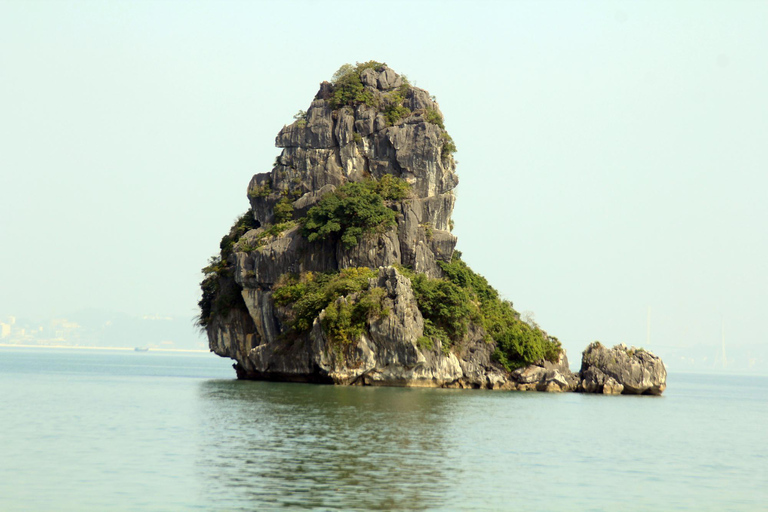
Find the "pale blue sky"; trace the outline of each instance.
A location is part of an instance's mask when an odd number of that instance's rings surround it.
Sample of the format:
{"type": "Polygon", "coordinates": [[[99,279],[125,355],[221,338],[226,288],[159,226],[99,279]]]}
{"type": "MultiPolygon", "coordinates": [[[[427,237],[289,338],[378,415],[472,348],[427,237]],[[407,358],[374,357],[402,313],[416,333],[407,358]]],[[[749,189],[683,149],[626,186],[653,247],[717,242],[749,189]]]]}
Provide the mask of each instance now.
{"type": "Polygon", "coordinates": [[[647,307],[652,311],[651,348],[661,353],[683,345],[718,346],[722,318],[730,344],[767,343],[764,322],[768,308],[768,2],[132,2],[0,1],[0,314],[46,318],[84,308],[101,308],[135,314],[195,315],[200,271],[235,217],[247,209],[246,186],[253,173],[268,171],[277,153],[273,137],[298,109],[306,109],[318,86],[345,62],[381,60],[437,96],[458,149],[460,183],[454,220],[464,258],[522,311],[533,311],[539,324],[562,340],[573,357],[592,339],[645,345],[647,307]]]}

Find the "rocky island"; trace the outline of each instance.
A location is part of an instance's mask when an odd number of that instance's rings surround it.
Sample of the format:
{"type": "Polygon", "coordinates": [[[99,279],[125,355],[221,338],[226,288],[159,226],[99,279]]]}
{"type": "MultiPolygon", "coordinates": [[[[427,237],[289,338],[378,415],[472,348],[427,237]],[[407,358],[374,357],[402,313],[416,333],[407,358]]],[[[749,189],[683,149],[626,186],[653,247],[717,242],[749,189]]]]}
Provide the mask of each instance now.
{"type": "Polygon", "coordinates": [[[204,270],[199,324],[206,330],[212,352],[235,360],[237,378],[358,385],[419,386],[630,394],[662,394],[667,374],[661,359],[648,352],[622,345],[609,349],[595,342],[584,351],[580,373],[572,373],[559,341],[534,324],[525,323],[507,300],[462,261],[452,230],[458,178],[453,154],[456,149],[435,98],[383,64],[374,61],[341,67],[330,82],[323,82],[306,112],[300,110],[293,123],[282,128],[275,139],[282,152],[270,172],[253,175],[247,190],[250,208],[221,240],[220,252],[204,270]]]}

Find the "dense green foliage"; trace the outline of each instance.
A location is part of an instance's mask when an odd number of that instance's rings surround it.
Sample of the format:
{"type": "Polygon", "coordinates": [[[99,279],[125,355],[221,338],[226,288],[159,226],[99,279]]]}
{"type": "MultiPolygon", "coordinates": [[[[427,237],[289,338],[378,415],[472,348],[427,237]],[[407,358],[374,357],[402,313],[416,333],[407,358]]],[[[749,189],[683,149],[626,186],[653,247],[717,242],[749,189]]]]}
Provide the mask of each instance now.
{"type": "MultiPolygon", "coordinates": [[[[560,352],[560,344],[555,338],[549,337],[536,326],[531,326],[522,321],[510,302],[501,299],[498,293],[483,276],[475,273],[461,260],[459,251],[455,251],[451,263],[438,262],[445,273],[445,279],[431,279],[422,274],[415,275],[412,271],[401,269],[411,279],[418,306],[425,320],[424,336],[429,339],[441,341],[444,350],[460,342],[466,333],[470,322],[483,326],[488,336],[488,341],[496,341],[497,347],[492,357],[509,370],[543,359],[556,360],[560,352]]],[[[427,346],[427,340],[420,340],[420,344],[427,346]]]]}
{"type": "Polygon", "coordinates": [[[376,193],[382,196],[385,201],[400,201],[410,196],[410,186],[407,181],[389,174],[385,174],[378,180],[367,180],[363,183],[370,188],[376,193]]]}
{"type": "Polygon", "coordinates": [[[473,303],[477,305],[481,324],[492,340],[496,341],[497,347],[493,357],[508,370],[529,364],[542,359],[556,360],[561,350],[559,342],[554,338],[548,336],[536,326],[529,325],[521,320],[519,314],[512,308],[512,303],[501,299],[496,291],[484,277],[472,271],[460,257],[460,253],[456,251],[451,263],[439,263],[448,280],[466,290],[474,297],[473,303]]]}
{"type": "Polygon", "coordinates": [[[216,299],[219,294],[220,286],[220,281],[218,273],[213,267],[220,265],[220,261],[216,256],[209,261],[209,265],[203,269],[205,276],[203,280],[200,284],[202,292],[202,296],[198,303],[200,309],[200,313],[196,321],[197,326],[205,328],[210,323],[216,299]]]}
{"type": "Polygon", "coordinates": [[[347,344],[357,338],[365,329],[366,322],[369,318],[388,314],[380,305],[384,290],[380,288],[369,288],[369,280],[378,275],[378,271],[365,267],[344,269],[336,273],[320,273],[306,272],[299,275],[285,275],[275,286],[273,296],[274,304],[290,307],[291,317],[287,326],[290,332],[297,334],[308,331],[321,311],[326,310],[323,328],[332,341],[347,344]],[[349,295],[356,294],[354,301],[349,295]]]}
{"type": "Polygon", "coordinates": [[[451,155],[457,151],[456,146],[451,136],[446,132],[442,132],[441,137],[443,142],[442,149],[442,158],[446,160],[449,155],[451,155]]]}
{"type": "Polygon", "coordinates": [[[445,128],[443,119],[440,113],[436,110],[431,108],[426,110],[424,117],[427,122],[434,124],[444,130],[445,128]]]}
{"type": "Polygon", "coordinates": [[[404,103],[405,97],[410,89],[410,84],[405,76],[401,76],[402,84],[398,89],[390,92],[383,96],[378,95],[371,91],[366,89],[361,80],[361,73],[366,69],[373,69],[379,72],[386,64],[375,61],[370,61],[362,63],[357,63],[354,67],[350,64],[343,64],[332,77],[333,90],[330,105],[333,110],[348,106],[352,106],[363,103],[369,106],[378,108],[384,115],[389,125],[395,124],[399,120],[409,116],[411,111],[404,103]]]}
{"type": "Polygon", "coordinates": [[[196,322],[199,327],[206,327],[214,317],[226,315],[230,310],[239,308],[246,310],[241,294],[241,288],[234,280],[233,269],[228,259],[235,251],[250,252],[260,247],[273,238],[296,225],[296,221],[289,221],[269,226],[250,240],[243,236],[247,232],[258,227],[251,209],[246,214],[238,218],[227,235],[222,238],[220,244],[220,254],[211,258],[208,265],[202,271],[205,277],[201,283],[202,297],[198,303],[200,314],[196,322]]]}
{"type": "Polygon", "coordinates": [[[196,322],[199,327],[203,328],[208,326],[214,317],[219,316],[225,316],[231,311],[235,309],[247,310],[241,294],[241,290],[232,277],[230,268],[226,268],[220,273],[213,273],[206,275],[201,284],[202,296],[198,304],[200,310],[200,314],[196,322]]]}
{"type": "Polygon", "coordinates": [[[399,201],[408,196],[409,186],[405,181],[386,174],[381,180],[367,180],[360,182],[348,182],[341,186],[334,192],[323,197],[316,206],[312,207],[300,221],[302,225],[302,233],[310,241],[317,241],[329,239],[340,240],[348,249],[357,245],[361,237],[368,233],[383,232],[389,227],[395,225],[395,212],[385,204],[389,201],[399,201]]]}
{"type": "Polygon", "coordinates": [[[412,280],[413,287],[419,308],[424,318],[424,336],[433,340],[439,340],[442,344],[443,350],[447,352],[451,346],[459,342],[467,332],[470,321],[479,319],[477,308],[469,291],[448,280],[438,279],[431,279],[423,274],[417,274],[412,280]]]}
{"type": "Polygon", "coordinates": [[[197,320],[197,325],[201,327],[207,327],[214,316],[225,314],[232,309],[240,307],[245,308],[239,287],[234,281],[232,274],[232,269],[228,261],[229,257],[236,249],[238,240],[248,231],[256,228],[258,224],[254,217],[253,212],[249,209],[246,213],[239,217],[231,228],[228,234],[223,237],[220,242],[220,254],[211,258],[208,265],[203,269],[204,278],[201,284],[202,296],[198,304],[200,308],[200,314],[197,320]]]}
{"type": "Polygon", "coordinates": [[[383,67],[386,64],[373,61],[361,63],[357,63],[354,67],[350,64],[345,64],[339,68],[333,76],[331,81],[334,87],[331,102],[331,108],[336,109],[348,105],[353,105],[357,103],[364,103],[370,106],[375,106],[376,99],[374,95],[365,89],[360,77],[361,72],[369,68],[377,70],[383,67]]]}
{"type": "Polygon", "coordinates": [[[255,219],[252,211],[250,208],[247,212],[238,218],[228,234],[223,237],[220,242],[220,260],[226,265],[227,259],[234,251],[236,245],[240,238],[248,231],[258,227],[258,223],[255,219]]]}
{"type": "Polygon", "coordinates": [[[382,306],[381,302],[386,292],[383,288],[373,287],[363,291],[353,300],[345,298],[333,302],[326,307],[322,326],[327,336],[334,342],[346,344],[350,344],[356,340],[365,332],[367,321],[372,318],[379,318],[388,314],[387,310],[382,306]]]}
{"type": "MultiPolygon", "coordinates": [[[[348,249],[357,244],[361,236],[384,229],[395,224],[395,213],[386,205],[407,198],[411,192],[407,181],[385,174],[381,179],[345,184],[333,193],[326,196],[301,219],[302,232],[311,241],[333,238],[339,239],[348,249]]],[[[265,226],[256,235],[242,236],[247,232],[258,227],[251,210],[239,218],[220,242],[220,254],[213,258],[203,270],[205,277],[201,284],[203,295],[198,304],[201,312],[197,323],[202,327],[207,326],[213,317],[241,305],[240,289],[234,281],[229,258],[235,251],[253,252],[298,224],[292,219],[294,211],[290,198],[284,197],[274,206],[275,224],[265,226]]],[[[375,310],[372,296],[379,292],[363,293],[355,304],[342,303],[335,305],[324,299],[318,309],[310,307],[317,295],[312,293],[296,305],[298,326],[309,328],[301,322],[310,322],[323,308],[330,307],[327,316],[332,335],[343,340],[354,338],[363,323],[361,319],[375,310]]],[[[353,279],[353,273],[343,271],[335,281],[323,276],[317,279],[317,283],[330,286],[321,290],[321,295],[336,298],[361,290],[362,281],[353,279]],[[340,290],[345,293],[334,293],[340,290]]],[[[298,290],[307,283],[295,283],[299,287],[287,289],[298,290]]],[[[270,188],[266,181],[262,189],[270,188]]]]}
{"type": "Polygon", "coordinates": [[[288,197],[284,197],[274,206],[274,215],[276,223],[282,223],[290,221],[292,219],[294,210],[292,202],[288,197]]]}
{"type": "MultiPolygon", "coordinates": [[[[271,178],[260,185],[257,185],[254,189],[249,190],[248,195],[251,198],[261,198],[269,196],[272,192],[272,182],[271,178]]],[[[277,160],[275,164],[277,166],[277,160]]]]}
{"type": "Polygon", "coordinates": [[[405,93],[400,90],[395,92],[389,93],[384,104],[384,115],[389,125],[393,125],[399,120],[409,116],[411,112],[409,108],[403,105],[405,93]]]}
{"type": "MultiPolygon", "coordinates": [[[[486,279],[473,271],[461,260],[459,251],[455,251],[451,263],[438,262],[446,276],[442,279],[432,279],[400,266],[400,271],[411,279],[418,306],[424,319],[424,335],[418,341],[420,348],[431,349],[438,340],[446,353],[463,341],[471,323],[480,326],[487,332],[487,341],[497,343],[492,357],[509,371],[542,359],[556,360],[561,350],[557,339],[548,336],[535,325],[522,321],[510,302],[503,300],[486,279]]],[[[307,332],[321,311],[325,309],[323,328],[330,340],[340,346],[349,345],[365,331],[367,320],[389,314],[382,306],[383,288],[369,287],[369,280],[377,275],[377,271],[369,268],[348,268],[335,273],[304,273],[298,276],[284,275],[274,288],[274,304],[288,307],[291,313],[287,326],[290,333],[307,332]]],[[[359,236],[369,229],[378,230],[394,221],[394,213],[384,203],[401,200],[409,195],[408,184],[387,174],[382,180],[347,184],[322,199],[312,217],[321,228],[325,227],[329,236],[337,236],[345,243],[345,235],[359,236]],[[338,229],[329,229],[328,224],[338,225],[338,229]],[[392,215],[381,214],[381,208],[392,215]]],[[[233,309],[245,309],[239,287],[233,279],[229,256],[236,250],[254,250],[273,237],[296,225],[295,220],[269,226],[248,242],[242,235],[257,226],[251,210],[238,219],[220,243],[221,253],[212,259],[204,270],[198,325],[205,328],[215,316],[224,316],[233,309]]],[[[308,230],[309,214],[302,227],[308,230]]],[[[308,239],[311,235],[320,233],[320,229],[309,232],[308,239]]]]}

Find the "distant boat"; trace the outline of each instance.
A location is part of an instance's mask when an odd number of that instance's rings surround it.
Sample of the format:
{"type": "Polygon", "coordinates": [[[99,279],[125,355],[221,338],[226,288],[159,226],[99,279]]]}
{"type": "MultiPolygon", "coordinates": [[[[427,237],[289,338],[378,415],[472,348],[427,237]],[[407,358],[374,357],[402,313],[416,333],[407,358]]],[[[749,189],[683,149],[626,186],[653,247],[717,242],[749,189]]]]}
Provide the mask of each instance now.
{"type": "Polygon", "coordinates": [[[145,347],[136,347],[133,349],[137,352],[148,352],[149,350],[149,348],[145,347]]]}

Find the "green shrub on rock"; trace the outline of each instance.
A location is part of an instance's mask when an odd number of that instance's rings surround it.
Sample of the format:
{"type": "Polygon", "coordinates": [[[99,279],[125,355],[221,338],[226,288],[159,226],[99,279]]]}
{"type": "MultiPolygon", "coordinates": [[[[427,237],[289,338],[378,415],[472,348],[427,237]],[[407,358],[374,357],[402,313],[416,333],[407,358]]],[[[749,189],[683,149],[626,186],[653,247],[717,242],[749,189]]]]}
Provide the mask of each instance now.
{"type": "MultiPolygon", "coordinates": [[[[248,191],[249,198],[263,198],[269,196],[272,192],[272,182],[271,178],[263,183],[248,191]]],[[[275,164],[277,166],[277,160],[275,164]]]]}
{"type": "Polygon", "coordinates": [[[386,312],[380,302],[386,292],[383,288],[374,287],[361,292],[354,299],[345,297],[338,299],[330,304],[325,309],[325,316],[322,324],[326,334],[332,342],[348,345],[354,342],[365,332],[367,321],[371,318],[384,316],[386,312]]]}
{"type": "Polygon", "coordinates": [[[426,122],[434,124],[444,130],[445,128],[443,119],[440,113],[436,110],[431,108],[426,110],[424,118],[426,122]]]}
{"type": "Polygon", "coordinates": [[[298,334],[308,331],[322,310],[326,310],[323,328],[332,341],[347,344],[359,337],[362,333],[369,318],[388,314],[380,304],[385,292],[382,288],[369,287],[369,280],[377,276],[379,271],[365,267],[358,268],[347,268],[335,273],[320,273],[306,272],[299,275],[284,275],[274,287],[273,298],[276,305],[290,308],[290,318],[287,326],[290,332],[298,334]]]}
{"type": "Polygon", "coordinates": [[[472,302],[472,297],[468,290],[448,280],[440,279],[431,279],[423,274],[417,274],[412,280],[413,289],[417,300],[418,306],[425,320],[425,330],[424,335],[441,341],[445,347],[459,342],[465,336],[470,321],[476,314],[476,308],[472,302]]]}
{"type": "Polygon", "coordinates": [[[457,148],[451,136],[446,132],[442,132],[441,137],[443,141],[442,150],[441,148],[442,153],[442,157],[445,161],[449,155],[451,155],[457,151],[457,148]]]}
{"type": "Polygon", "coordinates": [[[223,236],[220,242],[220,260],[226,264],[228,258],[234,251],[236,244],[239,240],[246,232],[259,227],[259,223],[255,219],[253,212],[250,208],[246,213],[239,217],[231,228],[228,234],[223,236]]]}
{"type": "Polygon", "coordinates": [[[276,223],[283,223],[288,221],[292,219],[293,215],[294,208],[291,200],[287,197],[283,197],[274,207],[274,215],[276,223]]]}
{"type": "Polygon", "coordinates": [[[311,242],[329,239],[338,240],[348,249],[357,245],[361,237],[369,233],[382,232],[395,224],[395,212],[386,206],[385,201],[399,201],[408,196],[409,188],[407,182],[386,174],[380,181],[368,180],[361,182],[350,182],[346,183],[333,192],[323,197],[316,206],[312,207],[300,221],[302,225],[302,233],[311,242]]]}
{"type": "Polygon", "coordinates": [[[378,180],[370,180],[366,182],[368,187],[369,186],[386,201],[400,201],[409,197],[410,193],[410,185],[404,180],[396,177],[390,174],[386,174],[378,180]]]}
{"type": "Polygon", "coordinates": [[[387,65],[376,61],[370,61],[362,63],[358,63],[354,66],[346,63],[335,72],[331,80],[333,86],[330,101],[330,107],[335,110],[348,106],[363,104],[373,107],[383,113],[389,125],[396,123],[397,121],[410,115],[411,111],[403,104],[404,99],[411,87],[406,77],[401,75],[402,84],[395,90],[382,97],[370,89],[366,89],[362,82],[361,73],[367,69],[381,70],[387,65]]]}
{"type": "MultiPolygon", "coordinates": [[[[559,342],[539,329],[528,325],[520,319],[511,302],[502,300],[495,289],[491,287],[485,278],[471,270],[462,259],[459,251],[455,251],[451,263],[438,262],[445,275],[444,279],[433,279],[399,266],[400,272],[411,279],[418,306],[424,318],[424,337],[434,341],[441,341],[444,351],[460,343],[467,332],[468,326],[473,323],[483,327],[490,341],[497,343],[493,358],[509,371],[543,359],[556,360],[561,350],[559,342]]],[[[426,346],[426,341],[422,340],[419,345],[426,346]]]]}
{"type": "Polygon", "coordinates": [[[398,90],[397,92],[391,93],[386,99],[384,107],[384,115],[387,121],[388,125],[392,125],[401,119],[408,117],[411,113],[410,109],[403,105],[404,99],[404,95],[398,90]]]}
{"type": "Polygon", "coordinates": [[[201,284],[202,296],[198,304],[201,312],[195,323],[202,328],[207,327],[216,315],[226,315],[230,310],[239,308],[246,309],[240,293],[240,289],[234,280],[229,258],[237,248],[238,242],[245,233],[258,227],[258,223],[255,219],[252,210],[250,209],[238,218],[225,236],[220,240],[220,254],[210,258],[208,265],[202,269],[204,278],[201,284]]]}
{"type": "Polygon", "coordinates": [[[203,269],[204,279],[200,284],[202,292],[202,296],[198,304],[200,309],[200,313],[196,321],[197,325],[202,328],[206,327],[212,319],[213,311],[221,309],[216,304],[217,299],[220,294],[220,285],[221,277],[228,277],[227,274],[228,269],[226,263],[221,260],[220,256],[215,256],[210,258],[209,265],[203,269]]]}
{"type": "MultiPolygon", "coordinates": [[[[303,110],[299,110],[293,117],[299,127],[302,128],[306,126],[307,122],[307,112],[303,110]]],[[[276,160],[276,164],[278,163],[276,160]]]]}
{"type": "Polygon", "coordinates": [[[195,323],[200,327],[205,328],[210,324],[215,317],[226,317],[232,310],[237,310],[248,311],[241,294],[241,289],[234,280],[229,267],[226,271],[220,274],[209,274],[201,283],[202,297],[198,303],[200,310],[200,315],[195,323]]]}
{"type": "Polygon", "coordinates": [[[371,68],[377,70],[386,65],[375,61],[369,61],[364,63],[357,63],[354,67],[350,64],[344,64],[334,74],[331,81],[333,85],[333,95],[330,102],[333,110],[337,109],[347,105],[353,105],[357,103],[364,103],[370,106],[374,106],[375,98],[370,92],[366,91],[360,77],[361,72],[366,69],[371,68]]]}
{"type": "Polygon", "coordinates": [[[363,102],[362,95],[364,91],[364,87],[360,79],[359,74],[353,72],[342,76],[334,83],[334,89],[333,96],[331,100],[331,106],[334,110],[346,105],[352,105],[356,101],[363,102]]]}
{"type": "Polygon", "coordinates": [[[497,291],[483,277],[471,270],[461,259],[459,251],[455,251],[451,263],[439,263],[448,280],[466,289],[475,297],[481,324],[491,338],[498,344],[493,357],[508,370],[527,365],[543,359],[554,361],[559,356],[561,349],[559,342],[537,327],[530,326],[521,320],[519,315],[513,308],[512,303],[501,299],[497,291]]]}

